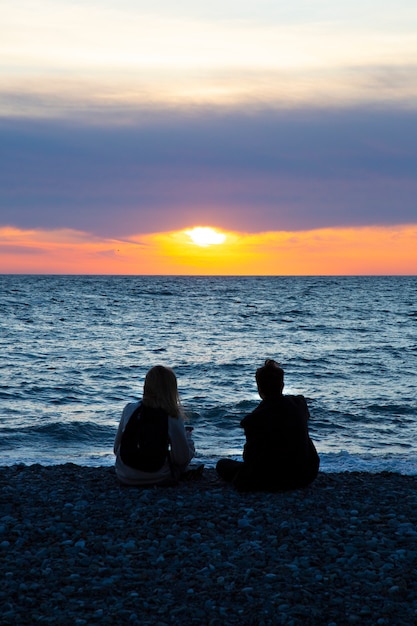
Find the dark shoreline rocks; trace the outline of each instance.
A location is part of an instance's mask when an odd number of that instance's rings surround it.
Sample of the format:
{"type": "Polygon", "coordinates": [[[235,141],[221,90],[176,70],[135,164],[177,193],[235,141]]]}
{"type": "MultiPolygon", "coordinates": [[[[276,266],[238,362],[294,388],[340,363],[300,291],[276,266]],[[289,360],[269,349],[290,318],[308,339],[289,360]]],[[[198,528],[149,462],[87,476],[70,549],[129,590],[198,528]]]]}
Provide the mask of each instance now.
{"type": "Polygon", "coordinates": [[[285,625],[338,626],[346,624],[409,626],[417,623],[417,476],[357,473],[321,474],[308,489],[288,493],[266,494],[240,494],[218,480],[214,470],[205,470],[202,480],[182,483],[176,487],[142,489],[118,485],[113,468],[90,468],[69,464],[60,466],[21,465],[0,468],[0,561],[1,565],[0,624],[18,626],[41,624],[74,625],[93,624],[160,625],[285,625]]]}

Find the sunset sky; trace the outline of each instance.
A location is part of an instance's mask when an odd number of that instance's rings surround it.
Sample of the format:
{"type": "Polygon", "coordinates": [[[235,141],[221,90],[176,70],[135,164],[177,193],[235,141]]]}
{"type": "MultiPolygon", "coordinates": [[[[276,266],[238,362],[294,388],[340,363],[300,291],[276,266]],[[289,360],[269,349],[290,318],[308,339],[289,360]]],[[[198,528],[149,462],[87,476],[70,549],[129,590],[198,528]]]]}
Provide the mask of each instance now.
{"type": "Polygon", "coordinates": [[[184,0],[111,0],[13,0],[0,2],[0,273],[221,274],[417,274],[417,5],[415,0],[352,0],[348,4],[328,1],[216,0],[206,3],[184,0]],[[205,241],[195,237],[194,227],[210,227],[205,241]]]}

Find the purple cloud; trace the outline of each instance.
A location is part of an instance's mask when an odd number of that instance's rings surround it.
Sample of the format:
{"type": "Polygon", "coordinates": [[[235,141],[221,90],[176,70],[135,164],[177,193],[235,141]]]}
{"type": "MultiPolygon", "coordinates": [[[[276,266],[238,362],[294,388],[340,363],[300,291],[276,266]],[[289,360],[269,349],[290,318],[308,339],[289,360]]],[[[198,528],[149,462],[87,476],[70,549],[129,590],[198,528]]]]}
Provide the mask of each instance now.
{"type": "Polygon", "coordinates": [[[250,231],[306,229],[319,227],[416,222],[417,172],[417,112],[410,110],[374,110],[365,107],[342,110],[257,111],[246,114],[239,110],[223,114],[206,111],[190,114],[178,113],[149,115],[128,126],[90,124],[56,120],[4,119],[0,121],[0,223],[25,228],[73,228],[108,236],[122,237],[134,233],[176,229],[195,223],[211,223],[222,227],[250,231]]]}

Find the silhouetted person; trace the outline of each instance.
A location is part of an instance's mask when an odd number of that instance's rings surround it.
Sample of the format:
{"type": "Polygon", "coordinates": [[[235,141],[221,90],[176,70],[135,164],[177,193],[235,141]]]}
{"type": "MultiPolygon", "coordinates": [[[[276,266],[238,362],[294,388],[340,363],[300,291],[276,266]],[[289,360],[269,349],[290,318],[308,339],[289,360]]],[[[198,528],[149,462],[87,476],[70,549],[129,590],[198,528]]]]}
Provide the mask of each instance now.
{"type": "Polygon", "coordinates": [[[284,381],[284,372],[277,362],[267,359],[264,366],[256,370],[256,378],[259,394],[262,400],[258,407],[240,422],[245,431],[246,441],[243,452],[243,461],[224,459],[219,460],[216,467],[218,473],[223,480],[230,482],[240,491],[275,491],[296,489],[308,486],[317,477],[320,461],[315,447],[309,436],[308,427],[309,412],[304,396],[283,395],[284,381]]]}
{"type": "Polygon", "coordinates": [[[124,484],[141,486],[175,484],[194,455],[194,445],[190,433],[185,429],[175,374],[172,369],[159,365],[150,369],[146,375],[142,399],[137,402],[127,404],[123,411],[114,445],[116,460],[115,468],[118,479],[124,484]]]}

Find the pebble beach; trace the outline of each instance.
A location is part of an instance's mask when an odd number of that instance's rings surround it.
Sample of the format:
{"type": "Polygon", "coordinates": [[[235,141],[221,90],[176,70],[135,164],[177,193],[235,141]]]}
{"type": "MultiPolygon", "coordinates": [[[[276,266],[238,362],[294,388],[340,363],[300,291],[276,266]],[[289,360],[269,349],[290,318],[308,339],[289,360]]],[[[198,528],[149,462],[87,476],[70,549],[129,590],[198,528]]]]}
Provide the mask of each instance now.
{"type": "Polygon", "coordinates": [[[59,466],[21,465],[0,468],[0,561],[1,565],[0,624],[21,626],[38,624],[77,625],[91,624],[146,625],[294,625],[340,626],[346,624],[409,626],[417,624],[417,477],[386,473],[375,474],[361,473],[321,474],[308,489],[276,494],[256,493],[240,494],[218,480],[214,469],[206,469],[199,480],[182,482],[177,486],[144,489],[120,486],[111,467],[91,468],[68,464],[59,466]]]}

